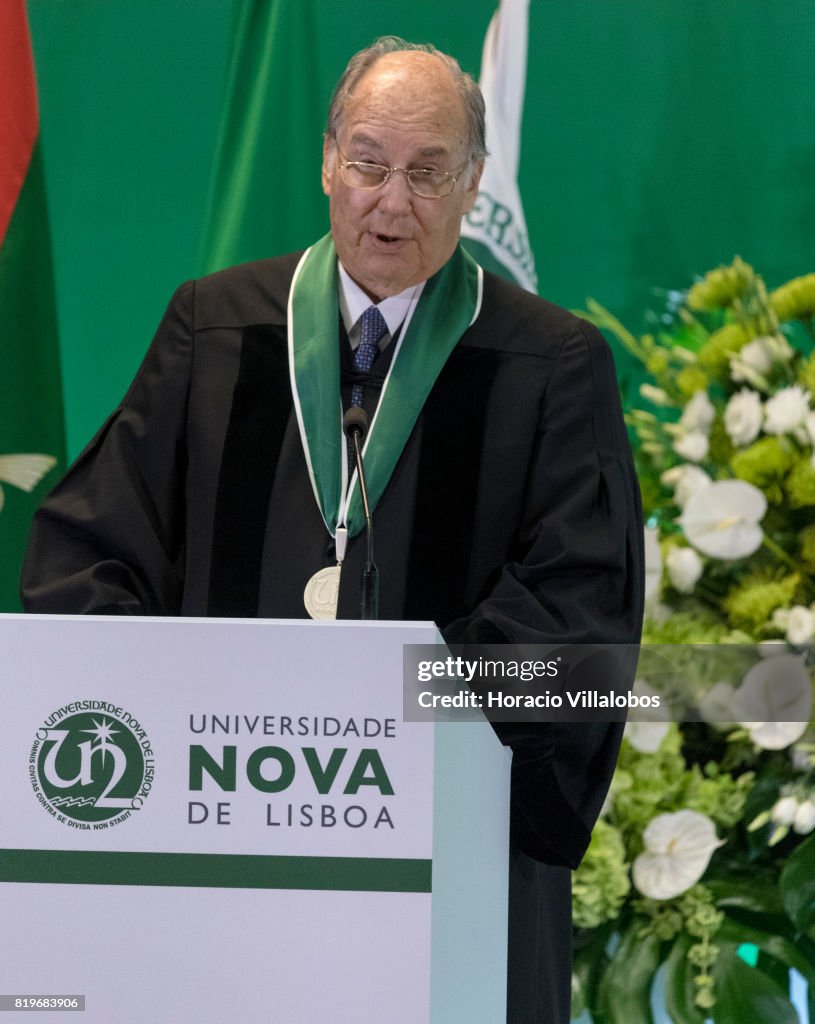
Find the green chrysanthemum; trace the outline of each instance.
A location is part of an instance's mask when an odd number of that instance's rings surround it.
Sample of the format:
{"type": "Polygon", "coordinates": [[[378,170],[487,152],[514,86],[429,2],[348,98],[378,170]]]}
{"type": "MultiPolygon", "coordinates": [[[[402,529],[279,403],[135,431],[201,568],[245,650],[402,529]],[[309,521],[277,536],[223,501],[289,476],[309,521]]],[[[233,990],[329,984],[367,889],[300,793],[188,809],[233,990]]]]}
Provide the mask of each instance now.
{"type": "Polygon", "coordinates": [[[815,523],[804,527],[800,532],[799,537],[799,552],[802,562],[810,569],[815,570],[815,523]]]}
{"type": "Polygon", "coordinates": [[[629,869],[626,862],[623,840],[617,829],[601,819],[595,826],[590,844],[583,861],[573,876],[572,895],[574,923],[581,927],[594,928],[617,917],[630,889],[629,869]]]}
{"type": "Polygon", "coordinates": [[[729,620],[734,627],[745,631],[755,637],[759,636],[762,629],[770,619],[777,608],[789,607],[800,584],[800,576],[795,573],[777,580],[766,580],[757,575],[750,576],[740,585],[732,589],[724,600],[723,605],[729,620]]]}
{"type": "Polygon", "coordinates": [[[622,744],[618,772],[623,784],[613,786],[613,820],[620,828],[629,846],[628,852],[631,857],[642,851],[642,830],[659,811],[673,810],[682,787],[685,762],[680,750],[681,738],[677,725],[673,723],[656,753],[642,753],[626,742],[622,744]]]}
{"type": "Polygon", "coordinates": [[[799,368],[798,377],[798,383],[812,394],[815,395],[815,350],[809,358],[802,361],[799,368]]]}
{"type": "Polygon", "coordinates": [[[780,320],[789,320],[796,319],[807,320],[815,316],[815,272],[791,280],[774,291],[770,296],[770,301],[780,320]]]}
{"type": "Polygon", "coordinates": [[[815,506],[815,467],[809,454],[799,458],[786,479],[785,486],[789,499],[789,503],[792,508],[797,509],[811,506],[815,506]]]}
{"type": "Polygon", "coordinates": [[[687,809],[697,811],[708,816],[718,825],[724,828],[731,828],[741,819],[746,799],[753,783],[753,775],[747,772],[736,779],[728,773],[720,772],[717,765],[711,762],[702,770],[698,765],[694,765],[688,774],[684,796],[684,805],[687,809]]]}
{"type": "Polygon", "coordinates": [[[719,616],[700,604],[695,604],[688,610],[675,612],[663,622],[656,622],[646,618],[643,630],[643,642],[649,644],[693,644],[748,643],[752,637],[733,631],[719,616]]]}
{"type": "Polygon", "coordinates": [[[646,359],[645,364],[648,373],[659,382],[669,368],[670,360],[668,352],[664,349],[660,348],[655,348],[649,354],[646,359]]]}
{"type": "Polygon", "coordinates": [[[750,333],[739,323],[728,323],[712,334],[699,352],[699,361],[703,368],[715,376],[728,377],[729,373],[730,358],[741,350],[751,339],[750,333]]]}
{"type": "Polygon", "coordinates": [[[732,470],[738,478],[752,484],[762,490],[771,504],[778,504],[784,500],[783,482],[796,461],[797,455],[790,441],[784,437],[775,436],[761,438],[750,446],[732,455],[731,462],[732,470]]]}
{"type": "Polygon", "coordinates": [[[693,395],[699,391],[707,391],[710,382],[708,374],[698,366],[687,366],[678,373],[676,379],[676,384],[683,398],[689,400],[693,395]]]}
{"type": "Polygon", "coordinates": [[[711,311],[730,307],[736,299],[742,296],[754,279],[754,270],[737,256],[730,266],[721,266],[708,272],[702,280],[694,285],[688,293],[687,304],[690,309],[698,311],[711,311]]]}

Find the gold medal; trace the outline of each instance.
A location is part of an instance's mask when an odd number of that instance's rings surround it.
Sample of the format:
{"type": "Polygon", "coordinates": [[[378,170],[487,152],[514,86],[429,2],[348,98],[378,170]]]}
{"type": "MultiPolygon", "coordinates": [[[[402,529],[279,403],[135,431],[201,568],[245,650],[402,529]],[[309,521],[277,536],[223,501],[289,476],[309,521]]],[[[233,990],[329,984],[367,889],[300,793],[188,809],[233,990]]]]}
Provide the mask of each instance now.
{"type": "Polygon", "coordinates": [[[336,565],[323,568],[318,571],[308,580],[304,592],[304,605],[310,617],[316,620],[332,620],[336,619],[338,603],[341,565],[336,565]]]}

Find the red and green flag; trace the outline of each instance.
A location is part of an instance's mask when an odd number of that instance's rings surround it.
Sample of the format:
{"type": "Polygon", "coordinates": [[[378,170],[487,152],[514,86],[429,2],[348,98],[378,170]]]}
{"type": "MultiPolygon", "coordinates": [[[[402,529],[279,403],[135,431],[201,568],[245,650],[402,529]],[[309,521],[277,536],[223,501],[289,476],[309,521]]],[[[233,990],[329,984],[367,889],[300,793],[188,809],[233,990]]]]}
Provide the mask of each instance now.
{"type": "Polygon", "coordinates": [[[40,144],[38,105],[31,43],[24,0],[1,0],[0,5],[0,612],[19,611],[18,577],[31,517],[39,497],[33,489],[64,457],[64,435],[56,312],[50,237],[40,144]]]}

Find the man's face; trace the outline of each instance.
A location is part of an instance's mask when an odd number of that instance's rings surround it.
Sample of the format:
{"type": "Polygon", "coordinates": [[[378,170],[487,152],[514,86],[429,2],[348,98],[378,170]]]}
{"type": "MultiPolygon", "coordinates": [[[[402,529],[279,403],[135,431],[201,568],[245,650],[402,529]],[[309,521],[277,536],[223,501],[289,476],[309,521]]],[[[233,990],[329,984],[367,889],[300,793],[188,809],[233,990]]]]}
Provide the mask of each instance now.
{"type": "Polygon", "coordinates": [[[347,99],[337,139],[325,141],[322,178],[324,193],[329,196],[331,230],[338,256],[351,277],[376,301],[395,294],[434,275],[451,257],[459,238],[461,218],[475,203],[482,166],[465,168],[451,195],[438,199],[423,198],[410,191],[405,175],[395,172],[381,189],[369,191],[346,186],[339,171],[339,149],[346,160],[371,162],[405,169],[426,168],[454,172],[465,163],[468,145],[466,114],[450,73],[440,58],[419,51],[388,53],[367,71],[347,99]]]}

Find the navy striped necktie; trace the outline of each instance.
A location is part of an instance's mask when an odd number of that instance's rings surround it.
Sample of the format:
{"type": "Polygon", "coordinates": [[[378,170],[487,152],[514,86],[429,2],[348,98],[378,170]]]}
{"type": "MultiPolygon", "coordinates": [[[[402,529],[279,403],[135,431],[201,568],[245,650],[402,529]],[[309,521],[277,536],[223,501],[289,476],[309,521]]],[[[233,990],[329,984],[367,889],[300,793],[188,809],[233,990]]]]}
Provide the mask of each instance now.
{"type": "MultiPolygon", "coordinates": [[[[382,338],[387,332],[387,325],[380,311],[376,306],[372,305],[363,312],[361,319],[361,331],[360,342],[354,355],[354,368],[363,373],[369,372],[379,351],[379,345],[382,338]]],[[[351,406],[361,406],[363,398],[363,384],[354,384],[352,389],[351,406]]]]}

